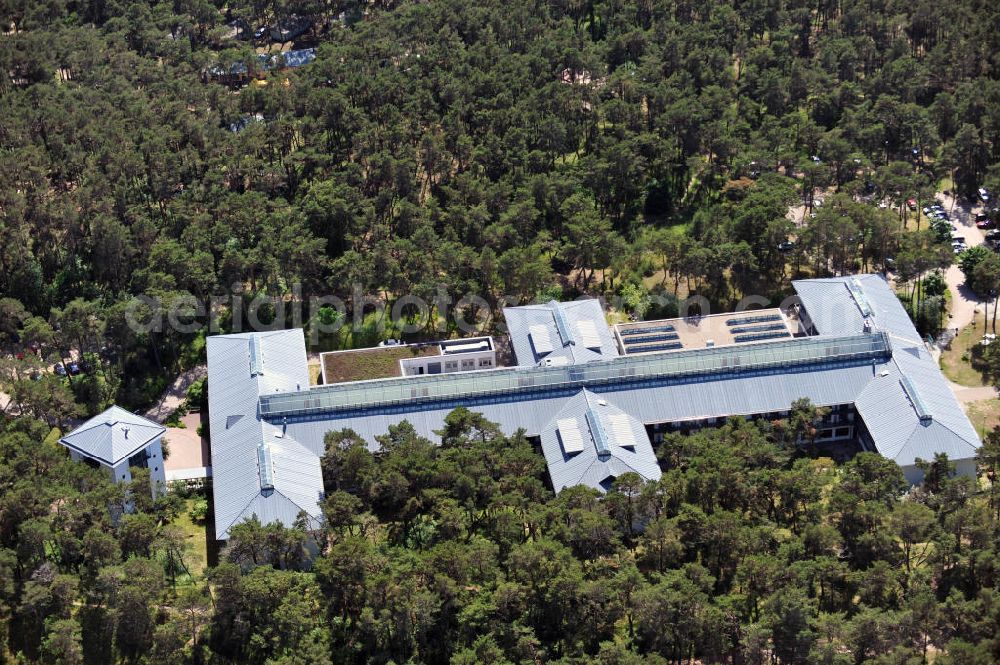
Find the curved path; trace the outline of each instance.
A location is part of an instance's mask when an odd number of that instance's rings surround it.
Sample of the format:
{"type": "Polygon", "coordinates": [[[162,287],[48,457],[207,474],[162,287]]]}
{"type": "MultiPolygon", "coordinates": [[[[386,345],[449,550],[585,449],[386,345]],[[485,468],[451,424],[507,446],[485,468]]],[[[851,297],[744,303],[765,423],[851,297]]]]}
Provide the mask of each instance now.
{"type": "Polygon", "coordinates": [[[196,381],[207,376],[207,365],[199,365],[180,374],[171,385],[161,396],[156,405],[146,412],[145,417],[160,423],[184,403],[189,387],[196,381]]]}

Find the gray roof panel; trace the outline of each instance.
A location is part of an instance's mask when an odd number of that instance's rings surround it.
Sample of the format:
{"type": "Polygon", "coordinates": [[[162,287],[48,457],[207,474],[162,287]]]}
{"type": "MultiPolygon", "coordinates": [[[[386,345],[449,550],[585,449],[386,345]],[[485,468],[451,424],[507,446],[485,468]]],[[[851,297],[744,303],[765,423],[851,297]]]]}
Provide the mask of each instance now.
{"type": "Polygon", "coordinates": [[[551,301],[543,304],[504,308],[504,316],[511,342],[519,366],[537,365],[543,358],[558,353],[561,347],[574,346],[574,353],[557,355],[566,357],[572,364],[619,356],[617,345],[605,318],[600,299],[583,299],[568,302],[551,301]],[[548,333],[548,338],[553,342],[554,352],[538,353],[531,340],[531,328],[542,326],[548,333]],[[587,349],[587,338],[595,332],[600,348],[587,349]]]}
{"type": "Polygon", "coordinates": [[[79,453],[112,467],[146,447],[166,431],[161,425],[116,406],[112,407],[90,419],[59,440],[62,444],[79,453]]]}
{"type": "Polygon", "coordinates": [[[209,402],[213,480],[217,539],[227,539],[230,527],[255,513],[265,522],[279,521],[289,527],[302,509],[317,521],[321,514],[319,503],[323,493],[322,476],[317,452],[304,447],[283,431],[282,424],[263,423],[258,414],[258,403],[260,395],[277,392],[285,393],[309,389],[309,380],[304,338],[301,329],[269,332],[214,336],[207,339],[209,374],[209,402]],[[273,492],[262,486],[264,482],[259,464],[258,447],[266,444],[271,465],[270,476],[273,492]],[[254,347],[250,339],[254,339],[261,366],[253,362],[254,347]]]}

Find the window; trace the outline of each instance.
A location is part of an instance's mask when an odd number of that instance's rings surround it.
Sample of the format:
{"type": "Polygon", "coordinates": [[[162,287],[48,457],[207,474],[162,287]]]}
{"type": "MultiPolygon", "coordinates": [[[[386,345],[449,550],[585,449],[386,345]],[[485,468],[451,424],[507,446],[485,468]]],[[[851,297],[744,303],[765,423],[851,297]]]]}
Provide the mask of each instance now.
{"type": "Polygon", "coordinates": [[[480,359],[479,364],[480,367],[491,367],[492,365],[492,360],[488,358],[484,358],[486,359],[480,359]]]}
{"type": "Polygon", "coordinates": [[[462,370],[471,369],[475,368],[475,359],[462,359],[462,370]]]}
{"type": "Polygon", "coordinates": [[[147,461],[149,457],[147,451],[144,449],[131,456],[128,462],[129,467],[147,468],[147,461]]]}

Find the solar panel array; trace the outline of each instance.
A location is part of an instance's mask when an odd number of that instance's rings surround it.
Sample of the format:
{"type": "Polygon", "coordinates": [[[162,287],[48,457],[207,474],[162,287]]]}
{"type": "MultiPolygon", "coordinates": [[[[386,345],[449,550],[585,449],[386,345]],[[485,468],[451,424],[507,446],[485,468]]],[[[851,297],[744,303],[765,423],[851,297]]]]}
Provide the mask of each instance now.
{"type": "Polygon", "coordinates": [[[762,314],[760,315],[750,315],[727,319],[726,324],[731,327],[741,325],[779,321],[783,321],[780,314],[762,314]]]}
{"type": "Polygon", "coordinates": [[[673,350],[683,348],[683,344],[679,342],[679,336],[674,326],[670,324],[622,329],[620,333],[626,354],[635,353],[644,353],[656,351],[673,350]]]}
{"type": "Polygon", "coordinates": [[[622,341],[627,344],[639,344],[669,340],[675,340],[679,338],[679,335],[675,332],[670,332],[666,333],[632,336],[627,339],[622,341]]]}
{"type": "Polygon", "coordinates": [[[544,325],[533,325],[529,327],[529,335],[536,354],[541,355],[551,353],[554,349],[549,329],[544,325]]]}
{"type": "Polygon", "coordinates": [[[778,323],[773,323],[732,327],[730,328],[730,332],[733,334],[763,332],[781,330],[786,330],[786,325],[782,322],[778,323]]]}
{"type": "Polygon", "coordinates": [[[632,345],[626,346],[626,352],[629,354],[646,353],[658,351],[675,350],[683,348],[683,344],[677,340],[673,342],[655,343],[636,345],[632,345]]]}
{"type": "Polygon", "coordinates": [[[786,338],[791,336],[786,329],[781,331],[750,333],[734,335],[734,342],[739,343],[768,340],[773,339],[786,338]]]}
{"type": "Polygon", "coordinates": [[[637,443],[634,430],[633,429],[628,415],[623,413],[613,414],[606,417],[612,436],[618,446],[626,448],[634,448],[637,443]]]}
{"type": "Polygon", "coordinates": [[[584,346],[589,349],[600,349],[601,345],[601,340],[595,322],[589,319],[581,319],[576,322],[576,326],[581,341],[584,346]]]}
{"type": "Polygon", "coordinates": [[[565,454],[574,454],[583,451],[583,438],[576,418],[557,419],[557,430],[562,443],[563,449],[565,454]]]}
{"type": "Polygon", "coordinates": [[[623,337],[629,337],[637,335],[660,332],[666,333],[675,331],[674,325],[668,324],[663,325],[621,329],[619,334],[623,337]]]}

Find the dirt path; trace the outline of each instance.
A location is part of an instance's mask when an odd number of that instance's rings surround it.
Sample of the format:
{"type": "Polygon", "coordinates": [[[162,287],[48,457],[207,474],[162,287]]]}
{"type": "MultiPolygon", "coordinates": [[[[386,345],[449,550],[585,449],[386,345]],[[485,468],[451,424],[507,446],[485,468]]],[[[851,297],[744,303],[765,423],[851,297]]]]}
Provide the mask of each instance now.
{"type": "Polygon", "coordinates": [[[958,400],[964,404],[997,398],[999,393],[996,388],[991,386],[975,387],[966,387],[951,383],[953,392],[958,400]]]}
{"type": "Polygon", "coordinates": [[[180,374],[160,398],[155,406],[146,412],[145,417],[161,423],[166,418],[182,404],[191,385],[196,381],[207,376],[207,367],[202,364],[180,374]]]}

